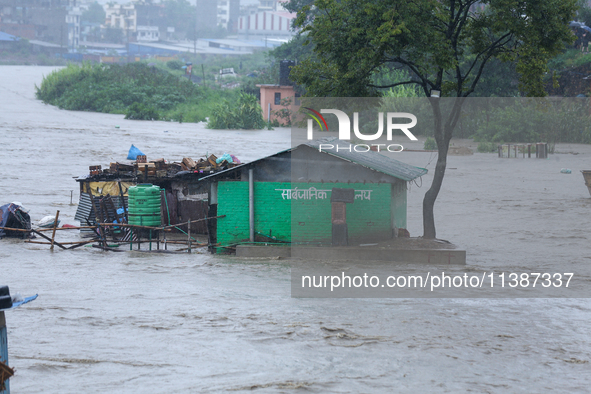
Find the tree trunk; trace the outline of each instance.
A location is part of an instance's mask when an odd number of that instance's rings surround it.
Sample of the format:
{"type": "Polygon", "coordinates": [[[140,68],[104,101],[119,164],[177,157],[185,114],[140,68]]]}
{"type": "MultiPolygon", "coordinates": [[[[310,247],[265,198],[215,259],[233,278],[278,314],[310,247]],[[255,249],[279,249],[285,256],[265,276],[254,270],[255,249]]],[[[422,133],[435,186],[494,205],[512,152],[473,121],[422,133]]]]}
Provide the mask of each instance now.
{"type": "Polygon", "coordinates": [[[434,177],[430,188],[425,194],[423,202],[423,227],[424,231],[423,238],[432,239],[436,238],[436,232],[434,220],[434,205],[442,184],[446,167],[446,162],[449,145],[449,139],[443,138],[437,141],[438,149],[438,158],[436,164],[434,177]]]}
{"type": "Polygon", "coordinates": [[[438,158],[436,164],[434,176],[430,189],[425,194],[423,202],[423,229],[424,231],[423,238],[430,239],[436,238],[436,232],[434,220],[434,205],[441,187],[445,173],[447,156],[453,128],[450,129],[449,124],[444,125],[441,112],[439,99],[431,99],[430,101],[434,115],[434,137],[437,143],[438,149],[438,158]]]}

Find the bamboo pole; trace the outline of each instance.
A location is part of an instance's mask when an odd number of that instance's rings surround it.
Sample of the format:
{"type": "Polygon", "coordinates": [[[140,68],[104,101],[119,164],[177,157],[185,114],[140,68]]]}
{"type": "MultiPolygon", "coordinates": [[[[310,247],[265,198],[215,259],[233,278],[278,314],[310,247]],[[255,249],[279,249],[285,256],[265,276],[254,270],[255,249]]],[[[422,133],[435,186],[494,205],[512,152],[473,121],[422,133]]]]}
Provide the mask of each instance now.
{"type": "MultiPolygon", "coordinates": [[[[62,245],[68,245],[83,244],[90,243],[98,241],[98,239],[94,239],[92,240],[81,241],[69,242],[65,242],[59,243],[62,245]]],[[[45,242],[29,240],[25,242],[27,243],[42,244],[47,245],[51,245],[51,243],[49,242],[45,242]]]]}
{"type": "MultiPolygon", "coordinates": [[[[52,242],[52,240],[52,239],[39,232],[35,230],[30,230],[34,233],[51,242],[52,242]]],[[[65,247],[56,241],[54,241],[53,240],[54,244],[63,249],[67,249],[65,247]]]]}
{"type": "MultiPolygon", "coordinates": [[[[78,226],[74,227],[66,227],[56,228],[56,231],[66,230],[70,230],[89,229],[96,229],[99,227],[97,226],[78,226]]],[[[37,231],[44,232],[49,231],[53,231],[53,228],[41,228],[37,231]]]]}
{"type": "Polygon", "coordinates": [[[0,227],[0,229],[13,231],[22,232],[33,232],[33,230],[31,229],[22,229],[14,228],[4,227],[0,227]]]}
{"type": "Polygon", "coordinates": [[[56,229],[58,225],[58,220],[60,211],[58,210],[57,210],[53,228],[52,236],[51,241],[51,245],[50,250],[53,250],[54,248],[54,241],[55,237],[56,229]]]}
{"type": "Polygon", "coordinates": [[[222,218],[227,216],[225,215],[222,215],[218,216],[210,217],[199,219],[194,220],[184,223],[176,224],[163,227],[161,228],[163,229],[167,229],[176,227],[180,227],[186,225],[188,225],[189,222],[193,223],[197,222],[204,221],[211,219],[222,218]]]}
{"type": "MultiPolygon", "coordinates": [[[[122,223],[118,224],[114,223],[98,223],[94,226],[88,226],[66,227],[58,228],[55,230],[65,230],[72,229],[70,230],[81,229],[96,229],[99,227],[118,227],[116,226],[123,227],[132,227],[146,229],[158,230],[162,230],[170,232],[172,230],[167,228],[157,227],[151,227],[145,226],[133,225],[122,223]]],[[[52,231],[52,228],[47,229],[38,229],[38,231],[52,231]]]]}
{"type": "Polygon", "coordinates": [[[188,253],[191,253],[191,220],[189,220],[188,223],[188,253]]]}

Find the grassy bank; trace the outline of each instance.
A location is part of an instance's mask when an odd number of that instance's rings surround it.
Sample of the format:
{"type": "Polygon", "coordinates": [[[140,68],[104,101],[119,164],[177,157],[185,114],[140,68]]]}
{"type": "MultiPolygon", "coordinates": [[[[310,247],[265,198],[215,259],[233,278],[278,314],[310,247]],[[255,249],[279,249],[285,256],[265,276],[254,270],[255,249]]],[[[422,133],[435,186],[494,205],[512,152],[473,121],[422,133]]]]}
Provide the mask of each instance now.
{"type": "Polygon", "coordinates": [[[125,114],[128,119],[163,120],[186,122],[194,122],[205,121],[220,102],[237,103],[241,100],[241,91],[198,86],[187,80],[160,68],[149,66],[145,63],[139,62],[122,65],[95,64],[71,65],[45,76],[40,86],[36,88],[36,95],[38,99],[63,109],[121,114],[125,114]]]}

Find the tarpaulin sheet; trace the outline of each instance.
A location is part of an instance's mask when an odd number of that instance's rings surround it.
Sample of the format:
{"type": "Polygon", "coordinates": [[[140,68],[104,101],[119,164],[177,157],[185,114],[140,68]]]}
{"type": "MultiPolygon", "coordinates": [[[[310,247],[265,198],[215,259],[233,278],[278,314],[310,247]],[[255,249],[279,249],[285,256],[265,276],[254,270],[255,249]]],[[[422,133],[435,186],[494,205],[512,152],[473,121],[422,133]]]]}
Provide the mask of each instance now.
{"type": "Polygon", "coordinates": [[[25,297],[22,301],[14,302],[11,308],[1,309],[0,311],[14,309],[22,305],[30,302],[34,300],[38,297],[38,294],[36,294],[36,295],[28,297],[25,297]]]}

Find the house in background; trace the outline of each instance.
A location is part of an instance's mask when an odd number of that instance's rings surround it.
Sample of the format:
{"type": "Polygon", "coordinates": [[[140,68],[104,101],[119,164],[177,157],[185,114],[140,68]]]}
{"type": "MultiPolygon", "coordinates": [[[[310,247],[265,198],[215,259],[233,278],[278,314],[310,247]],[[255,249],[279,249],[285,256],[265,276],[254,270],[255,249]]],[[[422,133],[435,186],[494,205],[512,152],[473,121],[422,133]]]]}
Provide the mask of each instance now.
{"type": "Polygon", "coordinates": [[[277,116],[277,111],[284,109],[288,109],[292,114],[297,112],[300,105],[299,98],[300,96],[289,76],[292,67],[296,65],[294,61],[286,60],[280,61],[279,84],[260,84],[256,85],[260,90],[260,102],[262,111],[263,119],[270,122],[276,120],[281,124],[286,121],[277,116]]]}
{"type": "Polygon", "coordinates": [[[59,45],[72,51],[76,49],[80,39],[80,22],[81,10],[75,0],[0,0],[0,30],[13,35],[31,40],[38,40],[59,45]]]}
{"type": "Polygon", "coordinates": [[[282,122],[282,119],[278,118],[276,111],[286,108],[291,108],[292,112],[296,112],[292,108],[299,106],[299,94],[297,97],[294,87],[295,86],[274,84],[257,84],[256,86],[260,88],[260,101],[264,120],[271,122],[275,120],[282,122]],[[283,99],[291,99],[291,105],[287,107],[281,105],[283,99]]]}
{"type": "Polygon", "coordinates": [[[237,31],[239,35],[248,37],[253,36],[278,37],[291,37],[296,34],[292,29],[292,24],[297,14],[287,11],[284,7],[285,0],[260,0],[257,8],[253,9],[243,8],[242,16],[237,19],[237,31]]]}

